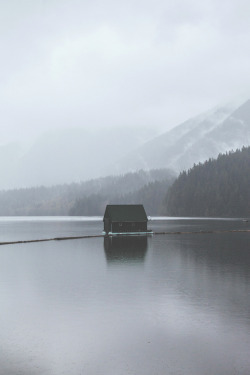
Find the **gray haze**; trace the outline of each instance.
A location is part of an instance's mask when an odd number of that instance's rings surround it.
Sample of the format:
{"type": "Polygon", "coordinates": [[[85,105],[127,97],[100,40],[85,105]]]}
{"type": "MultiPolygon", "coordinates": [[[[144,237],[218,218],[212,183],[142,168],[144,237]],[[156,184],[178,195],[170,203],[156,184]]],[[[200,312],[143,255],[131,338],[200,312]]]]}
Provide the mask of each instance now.
{"type": "Polygon", "coordinates": [[[119,2],[112,0],[105,1],[55,0],[0,0],[1,85],[0,89],[1,143],[38,136],[44,129],[80,126],[84,128],[114,126],[154,126],[166,130],[194,115],[237,96],[249,94],[250,80],[249,70],[250,62],[250,27],[249,20],[250,4],[248,0],[210,1],[186,0],[182,1],[138,0],[119,2]]]}
{"type": "Polygon", "coordinates": [[[10,144],[6,146],[0,146],[0,172],[1,176],[0,189],[6,189],[44,185],[48,186],[81,181],[102,176],[117,175],[131,171],[165,168],[172,170],[175,174],[183,170],[192,167],[194,163],[202,162],[221,153],[250,145],[250,99],[238,106],[226,106],[218,107],[186,121],[156,137],[151,129],[136,127],[132,129],[115,127],[114,128],[86,129],[78,127],[74,128],[52,130],[39,137],[25,152],[14,144],[10,144]]]}
{"type": "Polygon", "coordinates": [[[139,127],[135,127],[129,132],[124,128],[94,129],[74,128],[52,130],[45,133],[41,136],[28,148],[23,150],[15,144],[10,144],[6,146],[0,146],[0,173],[1,177],[0,184],[0,189],[5,189],[45,185],[47,186],[75,182],[79,182],[88,179],[106,175],[118,174],[125,170],[124,168],[118,171],[113,166],[115,160],[121,160],[136,149],[154,134],[150,129],[144,129],[143,135],[139,127]]]}
{"type": "Polygon", "coordinates": [[[250,28],[249,19],[250,3],[244,0],[218,1],[179,0],[173,1],[152,0],[119,2],[112,0],[105,1],[55,0],[0,0],[0,46],[1,50],[0,121],[0,169],[2,177],[1,188],[68,182],[85,179],[112,172],[111,161],[119,159],[161,132],[165,132],[190,118],[219,104],[250,97],[250,77],[249,73],[250,59],[250,28]],[[99,158],[89,158],[90,153],[99,158]],[[80,172],[79,163],[84,164],[80,172]],[[71,155],[72,163],[66,156],[71,155]]]}

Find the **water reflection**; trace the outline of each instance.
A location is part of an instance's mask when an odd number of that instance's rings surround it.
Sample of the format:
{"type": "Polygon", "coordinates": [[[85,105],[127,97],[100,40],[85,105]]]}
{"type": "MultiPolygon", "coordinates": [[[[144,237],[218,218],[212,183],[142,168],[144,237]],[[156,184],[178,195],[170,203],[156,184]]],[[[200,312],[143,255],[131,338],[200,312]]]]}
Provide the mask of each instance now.
{"type": "Polygon", "coordinates": [[[110,237],[106,236],[104,239],[104,248],[107,262],[112,264],[119,263],[130,263],[128,264],[135,263],[143,263],[145,260],[148,245],[147,236],[130,236],[114,237],[110,237]]]}
{"type": "MultiPolygon", "coordinates": [[[[215,233],[211,234],[156,235],[151,237],[119,237],[105,238],[104,245],[101,237],[81,240],[45,242],[0,247],[0,300],[1,304],[0,325],[0,375],[42,375],[85,374],[94,375],[113,374],[117,375],[132,374],[141,375],[164,374],[207,375],[250,374],[250,270],[249,233],[215,233]]],[[[47,224],[46,235],[58,233],[58,225],[47,224]]],[[[64,226],[66,232],[80,233],[80,221],[74,227],[64,226]]],[[[96,223],[91,230],[99,230],[96,223]]],[[[190,219],[189,228],[194,223],[190,219]]],[[[34,225],[30,233],[34,235],[34,225]]],[[[6,230],[6,237],[11,237],[6,230]]]]}
{"type": "Polygon", "coordinates": [[[232,320],[241,317],[245,322],[250,323],[250,301],[249,297],[250,293],[250,269],[249,236],[245,233],[226,233],[224,234],[189,235],[167,239],[163,235],[156,238],[157,243],[155,249],[152,260],[157,271],[157,278],[155,282],[156,289],[154,293],[158,293],[160,288],[166,296],[166,286],[168,289],[168,293],[176,298],[180,298],[187,304],[207,313],[214,311],[223,319],[232,320]],[[163,283],[158,283],[159,277],[163,283]],[[167,286],[163,281],[167,279],[167,286]]]}

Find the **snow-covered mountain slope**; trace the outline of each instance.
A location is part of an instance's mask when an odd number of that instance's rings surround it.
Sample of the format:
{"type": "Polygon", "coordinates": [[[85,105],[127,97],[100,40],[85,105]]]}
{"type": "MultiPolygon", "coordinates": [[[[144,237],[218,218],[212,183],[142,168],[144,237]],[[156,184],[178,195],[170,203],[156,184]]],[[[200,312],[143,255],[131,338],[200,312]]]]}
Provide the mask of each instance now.
{"type": "Polygon", "coordinates": [[[148,142],[128,155],[127,157],[122,159],[116,166],[117,169],[129,170],[159,168],[167,167],[179,171],[192,167],[194,163],[202,162],[212,157],[216,157],[220,153],[245,146],[250,145],[250,100],[236,108],[231,106],[221,107],[189,120],[180,125],[148,142]]]}
{"type": "Polygon", "coordinates": [[[102,129],[97,132],[93,130],[80,128],[63,129],[59,131],[46,133],[42,136],[24,152],[16,145],[0,146],[0,170],[1,174],[0,189],[7,189],[43,185],[47,186],[65,183],[76,182],[102,176],[120,174],[141,169],[147,170],[165,168],[172,169],[177,172],[192,167],[194,163],[202,162],[223,152],[250,145],[250,100],[239,106],[230,106],[220,107],[191,119],[176,127],[154,138],[157,133],[155,129],[137,128],[129,129],[125,127],[121,128],[102,129]]]}

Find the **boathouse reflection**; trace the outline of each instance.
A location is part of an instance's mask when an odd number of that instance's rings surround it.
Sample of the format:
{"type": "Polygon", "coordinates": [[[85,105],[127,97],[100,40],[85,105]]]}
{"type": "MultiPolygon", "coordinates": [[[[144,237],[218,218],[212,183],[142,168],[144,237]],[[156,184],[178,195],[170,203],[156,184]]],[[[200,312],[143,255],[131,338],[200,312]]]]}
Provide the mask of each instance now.
{"type": "Polygon", "coordinates": [[[144,262],[145,258],[147,252],[148,242],[147,236],[124,236],[116,237],[104,236],[104,248],[107,262],[112,264],[119,263],[124,263],[128,264],[140,263],[144,262]]]}

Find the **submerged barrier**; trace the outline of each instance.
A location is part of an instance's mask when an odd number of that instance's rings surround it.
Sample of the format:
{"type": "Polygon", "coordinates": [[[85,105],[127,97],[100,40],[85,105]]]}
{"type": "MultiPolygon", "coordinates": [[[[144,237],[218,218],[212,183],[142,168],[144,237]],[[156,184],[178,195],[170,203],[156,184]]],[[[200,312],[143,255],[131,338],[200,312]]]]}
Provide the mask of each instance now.
{"type": "Polygon", "coordinates": [[[103,237],[103,235],[84,235],[86,236],[68,237],[58,237],[46,239],[27,240],[14,241],[4,242],[0,242],[0,245],[21,244],[28,243],[44,242],[53,241],[72,240],[77,239],[81,239],[94,238],[103,237]]]}
{"type": "MultiPolygon", "coordinates": [[[[3,245],[22,244],[31,243],[42,242],[57,241],[72,240],[79,239],[98,238],[108,236],[106,235],[103,234],[99,235],[86,235],[82,236],[66,237],[58,237],[46,239],[24,240],[16,241],[0,242],[0,246],[3,245]]],[[[250,233],[250,229],[240,229],[238,230],[220,230],[202,231],[204,230],[196,231],[187,231],[165,232],[153,232],[148,235],[172,235],[193,234],[198,234],[229,233],[250,233]]],[[[119,237],[126,236],[128,236],[125,234],[123,235],[119,235],[119,237]]]]}

